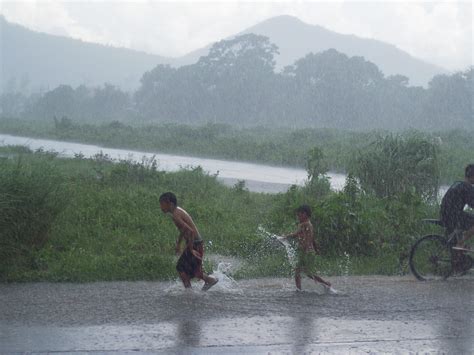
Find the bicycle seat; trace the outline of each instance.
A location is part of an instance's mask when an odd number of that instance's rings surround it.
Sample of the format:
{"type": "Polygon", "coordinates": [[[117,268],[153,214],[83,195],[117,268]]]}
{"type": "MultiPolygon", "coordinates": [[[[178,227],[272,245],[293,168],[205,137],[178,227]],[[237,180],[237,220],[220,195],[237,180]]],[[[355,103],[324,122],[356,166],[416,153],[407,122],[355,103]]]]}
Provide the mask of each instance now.
{"type": "Polygon", "coordinates": [[[443,227],[445,227],[443,222],[441,220],[437,219],[423,219],[422,222],[433,224],[443,227]]]}

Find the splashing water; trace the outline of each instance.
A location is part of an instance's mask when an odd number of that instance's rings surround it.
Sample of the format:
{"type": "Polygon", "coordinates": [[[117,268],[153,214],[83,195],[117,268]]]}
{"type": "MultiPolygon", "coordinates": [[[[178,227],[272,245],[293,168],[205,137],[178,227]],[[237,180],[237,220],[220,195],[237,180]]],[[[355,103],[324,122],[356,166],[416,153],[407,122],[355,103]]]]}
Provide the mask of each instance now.
{"type": "Polygon", "coordinates": [[[232,263],[220,262],[217,266],[217,270],[214,270],[211,276],[216,277],[220,280],[216,285],[212,287],[210,291],[216,291],[230,293],[243,293],[241,288],[231,275],[232,271],[232,263]]]}
{"type": "MultiPolygon", "coordinates": [[[[268,238],[270,240],[276,240],[285,247],[285,249],[289,263],[294,268],[296,265],[296,252],[295,248],[291,245],[287,239],[268,232],[263,226],[259,225],[257,229],[257,233],[264,238],[268,238]]],[[[321,288],[324,290],[324,294],[340,295],[344,294],[341,291],[337,290],[332,287],[326,287],[319,283],[315,284],[313,280],[309,281],[310,279],[303,278],[302,281],[304,289],[314,290],[315,287],[319,289],[321,288]]],[[[338,265],[341,269],[341,274],[344,275],[344,281],[345,283],[348,279],[350,268],[351,263],[349,254],[345,252],[343,261],[338,265]]]]}
{"type": "MultiPolygon", "coordinates": [[[[231,275],[233,268],[232,263],[222,262],[218,262],[217,269],[212,272],[210,276],[219,278],[219,282],[208,291],[206,292],[211,292],[236,293],[242,294],[243,292],[241,288],[231,275]]],[[[183,292],[195,295],[204,294],[205,292],[201,292],[201,288],[203,285],[203,281],[192,281],[192,289],[185,289],[180,279],[176,279],[165,291],[166,293],[173,294],[183,294],[183,292]]]]}
{"type": "Polygon", "coordinates": [[[290,264],[293,268],[296,266],[296,251],[286,238],[281,237],[276,235],[269,232],[261,225],[259,225],[257,229],[257,233],[261,236],[268,239],[277,241],[278,242],[284,246],[287,256],[288,260],[290,264]]]}

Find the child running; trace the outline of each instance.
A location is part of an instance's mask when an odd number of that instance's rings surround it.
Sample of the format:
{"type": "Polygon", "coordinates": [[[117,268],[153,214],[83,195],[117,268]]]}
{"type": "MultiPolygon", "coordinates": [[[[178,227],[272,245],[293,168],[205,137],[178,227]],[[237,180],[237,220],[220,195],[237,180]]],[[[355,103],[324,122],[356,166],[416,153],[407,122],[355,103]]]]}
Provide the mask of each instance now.
{"type": "Polygon", "coordinates": [[[209,276],[204,273],[202,266],[204,251],[204,243],[190,215],[185,210],[178,206],[176,195],[170,192],[166,192],[159,197],[160,207],[163,212],[171,215],[172,219],[180,233],[176,242],[176,254],[180,256],[176,268],[179,274],[185,288],[191,288],[191,279],[195,277],[206,282],[201,290],[207,291],[218,282],[218,279],[209,276]],[[181,252],[181,244],[184,239],[185,243],[185,248],[181,252]]]}
{"type": "Polygon", "coordinates": [[[329,282],[316,275],[317,270],[316,263],[316,255],[318,252],[318,248],[315,242],[313,226],[310,220],[311,214],[311,208],[307,205],[302,205],[295,211],[299,222],[296,232],[285,236],[282,238],[295,238],[298,244],[297,251],[297,262],[295,270],[295,281],[298,292],[302,290],[301,285],[301,272],[304,272],[306,275],[317,283],[321,283],[325,288],[326,291],[330,293],[337,293],[337,291],[332,288],[329,282]]]}

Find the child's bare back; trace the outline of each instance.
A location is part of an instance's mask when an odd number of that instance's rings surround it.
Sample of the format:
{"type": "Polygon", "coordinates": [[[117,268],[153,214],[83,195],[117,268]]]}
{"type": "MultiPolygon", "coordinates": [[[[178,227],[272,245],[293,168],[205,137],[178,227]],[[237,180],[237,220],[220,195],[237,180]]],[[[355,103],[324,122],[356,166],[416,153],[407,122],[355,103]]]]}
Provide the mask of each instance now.
{"type": "Polygon", "coordinates": [[[192,238],[192,241],[200,239],[200,235],[196,226],[192,218],[185,210],[178,206],[174,210],[172,213],[172,218],[174,223],[180,232],[183,233],[183,236],[188,243],[192,238]]]}

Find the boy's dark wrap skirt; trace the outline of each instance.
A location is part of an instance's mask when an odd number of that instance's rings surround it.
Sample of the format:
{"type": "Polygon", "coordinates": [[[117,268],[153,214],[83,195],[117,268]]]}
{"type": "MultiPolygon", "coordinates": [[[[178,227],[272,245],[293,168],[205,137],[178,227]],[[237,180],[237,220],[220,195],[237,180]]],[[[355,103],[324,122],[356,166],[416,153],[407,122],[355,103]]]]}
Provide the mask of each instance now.
{"type": "Polygon", "coordinates": [[[191,278],[202,278],[203,276],[202,260],[204,255],[204,244],[202,240],[194,241],[193,246],[193,250],[197,251],[201,258],[200,260],[192,254],[190,250],[186,248],[178,260],[176,268],[179,273],[183,273],[187,274],[191,278]]]}

